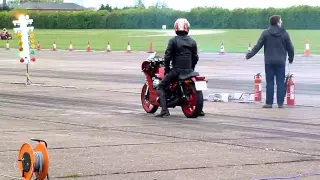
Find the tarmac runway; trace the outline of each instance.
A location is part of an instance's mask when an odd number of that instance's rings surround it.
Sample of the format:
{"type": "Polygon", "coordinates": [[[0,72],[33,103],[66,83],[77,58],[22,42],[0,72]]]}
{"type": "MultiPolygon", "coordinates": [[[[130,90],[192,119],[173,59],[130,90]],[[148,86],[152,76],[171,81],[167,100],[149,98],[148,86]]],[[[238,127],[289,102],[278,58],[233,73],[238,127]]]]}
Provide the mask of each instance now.
{"type": "MultiPolygon", "coordinates": [[[[21,145],[33,138],[47,140],[50,159],[50,179],[109,180],[125,179],[162,180],[174,179],[191,180],[252,180],[272,180],[276,177],[315,180],[320,178],[320,138],[319,107],[320,91],[319,57],[297,57],[289,69],[295,75],[297,102],[298,106],[282,109],[262,109],[260,104],[218,103],[205,101],[204,110],[207,116],[194,119],[186,119],[179,108],[171,109],[171,118],[157,118],[143,111],[140,101],[140,93],[144,78],[140,68],[142,62],[149,54],[140,52],[126,53],[47,51],[36,52],[37,61],[30,65],[31,82],[42,86],[26,86],[14,83],[26,83],[25,66],[19,62],[18,52],[0,50],[0,57],[0,170],[0,180],[21,179],[17,168],[18,152],[21,145]]],[[[264,76],[263,56],[259,55],[248,61],[244,60],[244,54],[227,54],[222,56],[215,54],[200,54],[200,60],[196,70],[209,79],[209,89],[206,95],[215,92],[252,92],[254,75],[259,72],[264,76]]]]}

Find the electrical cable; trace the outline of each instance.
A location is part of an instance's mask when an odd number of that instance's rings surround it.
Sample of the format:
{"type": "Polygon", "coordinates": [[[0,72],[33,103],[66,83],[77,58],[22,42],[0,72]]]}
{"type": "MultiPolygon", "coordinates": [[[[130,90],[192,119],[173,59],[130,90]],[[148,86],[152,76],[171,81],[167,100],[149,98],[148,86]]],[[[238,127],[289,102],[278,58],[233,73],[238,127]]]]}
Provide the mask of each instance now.
{"type": "Polygon", "coordinates": [[[37,172],[41,174],[43,172],[44,162],[44,158],[42,153],[40,152],[36,152],[34,153],[35,159],[35,163],[34,172],[37,172]]]}

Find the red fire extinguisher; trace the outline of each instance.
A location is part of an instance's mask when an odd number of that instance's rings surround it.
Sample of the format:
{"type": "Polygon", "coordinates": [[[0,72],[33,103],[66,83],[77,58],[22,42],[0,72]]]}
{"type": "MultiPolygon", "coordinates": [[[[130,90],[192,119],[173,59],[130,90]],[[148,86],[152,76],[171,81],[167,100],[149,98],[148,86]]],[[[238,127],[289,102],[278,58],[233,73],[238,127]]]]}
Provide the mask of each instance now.
{"type": "Polygon", "coordinates": [[[262,81],[260,73],[259,73],[255,75],[254,78],[254,94],[255,94],[254,98],[256,102],[261,102],[262,98],[262,89],[261,85],[262,81]]]}
{"type": "Polygon", "coordinates": [[[289,77],[288,81],[287,82],[286,90],[287,94],[287,105],[289,105],[294,106],[295,104],[295,84],[293,80],[293,76],[292,73],[289,77]]]}

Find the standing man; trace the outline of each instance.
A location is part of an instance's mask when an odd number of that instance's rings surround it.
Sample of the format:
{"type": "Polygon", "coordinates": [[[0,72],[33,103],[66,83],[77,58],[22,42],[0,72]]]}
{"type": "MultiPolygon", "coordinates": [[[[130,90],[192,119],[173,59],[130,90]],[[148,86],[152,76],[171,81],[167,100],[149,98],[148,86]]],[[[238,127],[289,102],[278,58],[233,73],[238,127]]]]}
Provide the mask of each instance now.
{"type": "Polygon", "coordinates": [[[276,77],[277,91],[277,103],[279,108],[283,108],[284,99],[285,95],[285,70],[287,54],[289,63],[292,64],[294,57],[294,49],[289,35],[284,28],[281,27],[282,23],[281,16],[275,15],[269,18],[270,27],[263,31],[257,43],[254,47],[251,52],[247,53],[246,59],[251,59],[264,45],[264,60],[265,64],[266,84],[266,103],[262,108],[272,108],[274,96],[274,77],[276,77]]]}

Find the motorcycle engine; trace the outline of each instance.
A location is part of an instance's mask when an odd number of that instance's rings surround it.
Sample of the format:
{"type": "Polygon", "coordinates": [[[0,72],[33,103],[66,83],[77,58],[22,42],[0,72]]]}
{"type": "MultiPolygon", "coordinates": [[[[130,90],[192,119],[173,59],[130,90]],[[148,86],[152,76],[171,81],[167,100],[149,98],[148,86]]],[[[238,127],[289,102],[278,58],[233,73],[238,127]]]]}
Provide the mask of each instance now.
{"type": "Polygon", "coordinates": [[[153,88],[156,89],[157,89],[158,86],[160,82],[160,79],[154,77],[152,80],[153,80],[153,88]]]}

